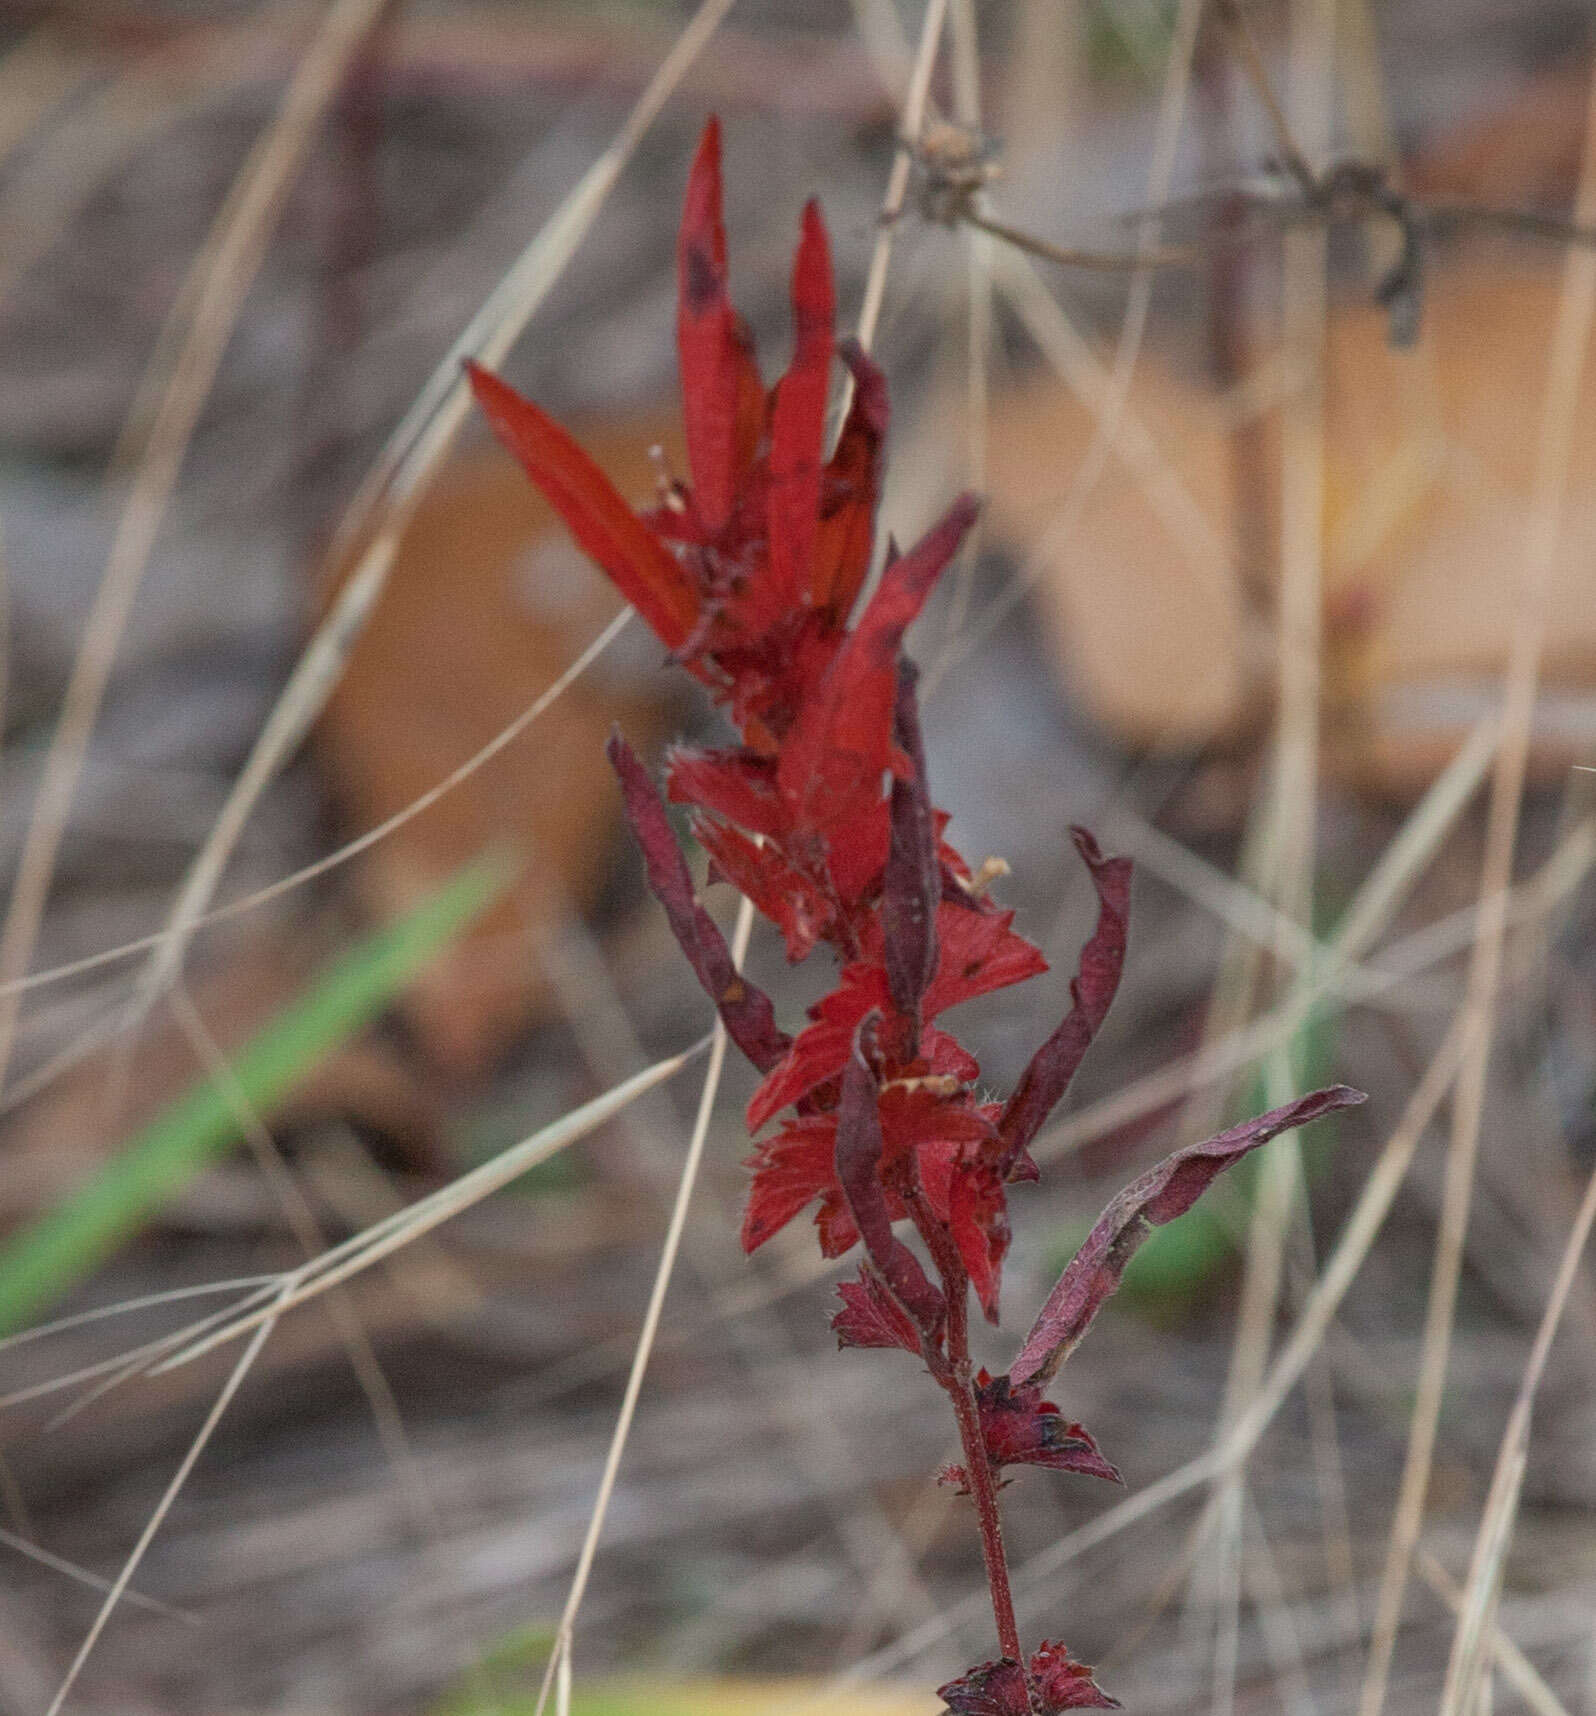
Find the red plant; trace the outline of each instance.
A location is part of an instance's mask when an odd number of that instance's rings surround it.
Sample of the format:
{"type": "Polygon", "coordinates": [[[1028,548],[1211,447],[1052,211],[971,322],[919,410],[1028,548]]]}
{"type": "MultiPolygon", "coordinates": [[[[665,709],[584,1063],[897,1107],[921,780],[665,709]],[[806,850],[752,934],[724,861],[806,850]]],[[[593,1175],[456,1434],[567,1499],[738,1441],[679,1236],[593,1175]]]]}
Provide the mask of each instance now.
{"type": "Polygon", "coordinates": [[[755,1148],[742,1239],[750,1252],[812,1204],[823,1254],[864,1253],[832,1324],[842,1346],[900,1348],[919,1358],[952,1402],[965,1462],[944,1474],[975,1501],[1001,1654],[940,1690],[956,1716],[1028,1716],[1113,1703],[1059,1644],[1044,1644],[1025,1663],[1014,1616],[996,1496],[1004,1467],[1021,1464],[1119,1478],[1087,1433],[1043,1398],[1042,1386],[1082,1336],[1147,1232],[1186,1210],[1220,1170],[1277,1134],[1362,1098],[1344,1086],[1315,1093],[1171,1157],[1114,1199],[1049,1298],[1006,1377],[973,1372],[968,1341],[968,1291],[995,1324],[1009,1239],[1008,1186],[1039,1175],[1028,1148],[1069,1084],[1113,1000],[1125,954],[1130,865],[1072,831],[1099,898],[1097,927],[1081,953],[1069,1014],[1038,1050],[1006,1103],[979,1099],[977,1060],[935,1022],[954,1005],[1038,975],[1047,965],[944,837],[947,818],[929,799],[913,666],[902,639],[977,513],[967,495],[906,555],[889,543],[881,580],[850,624],[871,560],[888,402],[882,374],[858,348],[833,336],[834,294],[826,232],[814,202],[805,209],[791,285],[797,347],[787,374],[765,394],[748,332],[728,301],[718,125],[710,121],[691,169],[678,248],[678,341],[691,483],[670,482],[651,511],[635,515],[579,447],[536,406],[476,366],[470,378],[489,421],[587,550],[673,654],[725,707],[743,742],[732,749],[673,749],[666,778],[712,865],[779,927],[794,962],[825,941],[842,962],[837,983],[795,1038],[778,1028],[770,1000],[737,972],[723,935],[700,904],[656,788],[619,734],[608,747],[654,893],[732,1040],[765,1077],[747,1110],[751,1133],[790,1111],[755,1148]],[[834,355],[851,371],[853,397],[833,454],[824,458],[824,417],[834,355]],[[920,1236],[925,1259],[896,1232],[904,1221],[920,1236]]]}

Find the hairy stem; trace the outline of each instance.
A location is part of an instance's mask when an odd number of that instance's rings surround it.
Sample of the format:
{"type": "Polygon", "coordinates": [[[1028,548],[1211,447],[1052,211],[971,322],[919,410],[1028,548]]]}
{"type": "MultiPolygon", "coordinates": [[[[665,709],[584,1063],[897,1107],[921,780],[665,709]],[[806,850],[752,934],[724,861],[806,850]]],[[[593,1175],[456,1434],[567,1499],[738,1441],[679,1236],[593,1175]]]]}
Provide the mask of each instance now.
{"type": "Polygon", "coordinates": [[[1022,1658],[998,1504],[996,1479],[986,1452],[969,1353],[967,1312],[968,1276],[949,1234],[927,1203],[917,1185],[906,1194],[906,1205],[941,1277],[948,1310],[946,1353],[922,1338],[922,1351],[933,1377],[949,1396],[958,1426],[968,1486],[976,1508],[986,1573],[1001,1654],[1017,1662],[1022,1658]]]}

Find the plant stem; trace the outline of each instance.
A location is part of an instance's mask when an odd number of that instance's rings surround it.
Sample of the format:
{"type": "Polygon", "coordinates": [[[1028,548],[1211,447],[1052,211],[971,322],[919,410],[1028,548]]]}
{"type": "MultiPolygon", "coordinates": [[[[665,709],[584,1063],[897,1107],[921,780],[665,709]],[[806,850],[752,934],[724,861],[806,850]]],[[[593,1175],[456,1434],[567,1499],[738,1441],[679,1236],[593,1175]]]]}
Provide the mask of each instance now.
{"type": "Polygon", "coordinates": [[[922,1338],[922,1350],[932,1375],[949,1397],[958,1424],[967,1483],[977,1511],[986,1574],[1001,1654],[1019,1663],[1022,1659],[993,1470],[987,1455],[969,1356],[967,1311],[968,1275],[947,1230],[931,1210],[918,1184],[905,1193],[905,1202],[939,1272],[948,1309],[946,1353],[922,1338]]]}

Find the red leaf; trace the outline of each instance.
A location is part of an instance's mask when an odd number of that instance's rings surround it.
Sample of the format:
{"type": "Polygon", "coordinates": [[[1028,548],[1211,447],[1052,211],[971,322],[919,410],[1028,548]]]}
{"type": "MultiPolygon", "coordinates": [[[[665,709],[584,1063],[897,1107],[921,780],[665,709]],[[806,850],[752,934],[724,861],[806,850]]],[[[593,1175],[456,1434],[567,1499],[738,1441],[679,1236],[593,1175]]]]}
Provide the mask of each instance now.
{"type": "Polygon", "coordinates": [[[837,1120],[835,1167],[849,1208],[869,1256],[886,1288],[926,1336],[935,1338],[947,1313],[942,1293],[930,1283],[918,1259],[891,1230],[893,1217],[879,1176],[883,1145],[877,1102],[877,1082],[864,1057],[863,1040],[869,1021],[858,1032],[843,1077],[837,1120]]]}
{"type": "Polygon", "coordinates": [[[713,117],[706,124],[690,173],[678,241],[678,297],[677,340],[683,395],[684,426],[697,510],[710,535],[718,535],[730,519],[741,473],[753,458],[763,407],[763,393],[747,332],[727,299],[726,239],[723,225],[719,122],[713,117]]]}
{"type": "Polygon", "coordinates": [[[789,961],[802,961],[830,928],[834,913],[831,903],[814,883],[786,859],[776,844],[757,845],[752,839],[703,815],[693,816],[693,832],[710,855],[718,872],[749,898],[762,913],[782,931],[789,961]]]}
{"type": "Polygon", "coordinates": [[[938,964],[936,913],[941,891],[940,866],[915,691],[918,671],[906,658],[900,662],[893,739],[908,767],[907,777],[895,772],[890,793],[890,839],[884,874],[880,916],[887,983],[895,1008],[914,1021],[914,1039],[918,1041],[920,1004],[938,964]]]}
{"type": "Polygon", "coordinates": [[[1056,1642],[1045,1642],[1030,1659],[1029,1672],[1030,1687],[1042,1716],[1057,1716],[1058,1712],[1080,1708],[1120,1708],[1119,1702],[1105,1693],[1096,1685],[1091,1668],[1073,1660],[1064,1646],[1056,1642]]]}
{"type": "Polygon", "coordinates": [[[854,376],[854,393],[837,447],[827,467],[821,489],[820,518],[813,554],[810,587],[813,604],[839,627],[845,624],[870,565],[881,477],[881,451],[890,417],[884,376],[853,341],[843,341],[837,351],[854,376]]]}
{"type": "Polygon", "coordinates": [[[916,1356],[920,1355],[920,1338],[914,1324],[886,1291],[868,1266],[861,1265],[858,1281],[839,1283],[838,1292],[844,1302],[843,1308],[834,1315],[831,1326],[838,1336],[838,1347],[900,1348],[916,1356]]]}
{"type": "Polygon", "coordinates": [[[808,590],[821,499],[823,436],[833,339],[835,300],[827,237],[817,204],[812,200],[804,209],[801,236],[792,278],[795,348],[791,365],[775,390],[772,414],[768,502],[769,578],[785,605],[796,606],[808,590]]]}
{"type": "Polygon", "coordinates": [[[866,813],[882,797],[881,780],[889,762],[898,652],[904,634],[976,516],[976,502],[967,495],[907,554],[890,566],[856,627],[849,633],[807,705],[800,711],[781,749],[777,778],[795,827],[824,833],[866,813]]]}
{"type": "Polygon", "coordinates": [[[667,754],[667,796],[672,802],[685,803],[707,810],[750,832],[772,839],[782,833],[784,811],[775,786],[773,761],[746,750],[706,750],[677,746],[667,754]]]}
{"type": "Polygon", "coordinates": [[[1012,1385],[1008,1377],[987,1378],[984,1374],[976,1388],[983,1439],[989,1461],[996,1470],[1012,1464],[1027,1464],[1122,1482],[1120,1472],[1102,1456],[1093,1438],[1080,1425],[1064,1420],[1056,1405],[1044,1400],[1039,1384],[1012,1385]]]}
{"type": "Polygon", "coordinates": [[[669,650],[685,644],[699,618],[699,601],[682,567],[615,490],[600,468],[558,424],[491,373],[468,360],[466,368],[475,396],[496,433],[565,522],[579,546],[602,568],[669,650]]]}
{"type": "Polygon", "coordinates": [[[937,930],[940,949],[939,966],[923,1000],[923,1015],[929,1020],[955,1004],[1025,981],[1047,970],[1047,961],[1031,943],[1011,931],[1012,911],[979,910],[968,904],[944,901],[937,910],[937,930]]]}
{"type": "Polygon", "coordinates": [[[937,1688],[937,1693],[953,1716],[1032,1716],[1026,1677],[1019,1663],[1008,1657],[975,1666],[958,1679],[937,1688]]]}
{"type": "Polygon", "coordinates": [[[1088,866],[1099,898],[1099,917],[1094,933],[1081,951],[1078,973],[1071,985],[1072,1010],[1031,1059],[1004,1111],[999,1127],[1006,1146],[1005,1169],[1012,1173],[1047,1117],[1066,1092],[1116,993],[1125,956],[1131,870],[1129,859],[1103,857],[1090,833],[1077,827],[1071,831],[1077,849],[1088,866]]]}
{"type": "Polygon", "coordinates": [[[799,1214],[817,1196],[834,1195],[840,1205],[841,1195],[834,1168],[836,1116],[822,1115],[790,1119],[776,1136],[760,1144],[747,1164],[755,1171],[744,1215],[741,1239],[745,1252],[751,1253],[799,1214]]]}
{"type": "Polygon", "coordinates": [[[791,1040],[776,1026],[770,999],[738,972],[723,935],[696,898],[689,873],[659,797],[644,767],[617,731],[607,745],[607,754],[620,779],[627,817],[642,850],[650,886],[664,907],[670,926],[706,992],[714,1002],[729,1036],[756,1067],[766,1073],[784,1057],[791,1040]]]}
{"type": "Polygon", "coordinates": [[[1002,1263],[1010,1242],[1005,1186],[999,1169],[991,1161],[978,1158],[960,1160],[954,1165],[949,1194],[948,1225],[988,1322],[998,1323],[1002,1263]]]}
{"type": "Polygon", "coordinates": [[[809,1009],[815,1022],[797,1035],[783,1062],[772,1070],[749,1103],[745,1120],[751,1133],[758,1130],[786,1106],[801,1099],[815,1087],[837,1076],[847,1063],[855,1030],[868,1013],[888,1006],[885,975],[879,967],[860,964],[844,968],[837,988],[809,1009]]]}
{"type": "Polygon", "coordinates": [[[1129,1260],[1154,1228],[1167,1224],[1188,1210],[1221,1170],[1274,1137],[1337,1110],[1365,1101],[1364,1093],[1339,1085],[1312,1093],[1172,1155],[1122,1190],[1109,1204],[1046,1301],[1009,1373],[1014,1383],[1048,1379],[1079,1342],[1102,1306],[1117,1288],[1129,1260]]]}

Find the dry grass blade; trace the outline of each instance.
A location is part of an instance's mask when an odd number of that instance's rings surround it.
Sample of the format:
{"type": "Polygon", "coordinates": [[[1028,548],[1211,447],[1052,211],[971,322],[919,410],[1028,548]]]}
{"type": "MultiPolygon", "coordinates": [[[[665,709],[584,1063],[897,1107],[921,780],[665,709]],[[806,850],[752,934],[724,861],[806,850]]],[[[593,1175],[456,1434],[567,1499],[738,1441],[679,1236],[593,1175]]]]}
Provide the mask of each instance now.
{"type": "MultiPolygon", "coordinates": [[[[541,1716],[555,1675],[560,1677],[558,1706],[562,1716],[569,1711],[569,1678],[575,1619],[582,1603],[657,1332],[693,1194],[722,1073],[728,1039],[723,1022],[718,1017],[710,1041],[709,1060],[667,1230],[595,1500],[556,1633],[555,1641],[533,1714],[541,1716]]],[[[753,925],[753,902],[742,899],[732,943],[733,964],[741,968],[753,925]]]]}
{"type": "MultiPolygon", "coordinates": [[[[108,1594],[113,1582],[47,1550],[12,1531],[0,1527],[0,1545],[85,1587],[108,1594]]],[[[124,1593],[124,1600],[136,1607],[190,1624],[197,1624],[197,1616],[128,1588],[124,1593]]]]}
{"type": "MultiPolygon", "coordinates": [[[[1498,1628],[1491,1633],[1490,1642],[1497,1668],[1536,1716],[1570,1716],[1567,1708],[1514,1641],[1498,1628]]],[[[1428,1550],[1421,1547],[1415,1557],[1415,1571],[1456,1615],[1462,1611],[1463,1590],[1428,1550]]]]}
{"type": "MultiPolygon", "coordinates": [[[[190,440],[276,220],[350,60],[385,0],[336,0],[291,80],[272,123],[256,144],[190,272],[194,284],[182,296],[188,322],[180,342],[173,340],[171,366],[127,496],[100,586],[89,614],[49,751],[0,938],[0,983],[8,983],[25,973],[34,947],[72,799],[118,647],[190,440]]],[[[15,993],[0,993],[0,1085],[9,1066],[19,1007],[15,993]]]]}
{"type": "MultiPolygon", "coordinates": [[[[623,608],[539,696],[489,741],[442,779],[393,815],[319,859],[247,895],[197,916],[189,927],[193,930],[255,910],[356,858],[422,814],[488,764],[517,739],[604,654],[632,618],[633,609],[623,608]]],[[[65,980],[164,945],[172,935],[169,928],[72,962],[15,980],[4,992],[20,993],[65,980]]],[[[125,1014],[114,1008],[102,1022],[104,1031],[92,1037],[91,1048],[125,1026],[125,1014]]],[[[37,1085],[32,1074],[27,1081],[31,1092],[37,1085]]],[[[10,1093],[14,1100],[20,1085],[10,1093]]]]}
{"type": "Polygon", "coordinates": [[[532,1167],[589,1135],[655,1086],[672,1077],[712,1044],[707,1036],[685,1051],[653,1064],[617,1086],[577,1108],[449,1184],[328,1249],[311,1262],[273,1279],[281,1288],[281,1303],[267,1308],[254,1308],[182,1345],[183,1332],[161,1344],[178,1349],[154,1368],[155,1375],[190,1362],[217,1346],[235,1340],[259,1324],[264,1317],[294,1308],[351,1278],[504,1187],[532,1167]]]}
{"type": "Polygon", "coordinates": [[[1535,1397],[1596,1216],[1596,1175],[1592,1173],[1560,1264],[1501,1444],[1463,1595],[1440,1710],[1442,1716],[1463,1716],[1475,1708],[1489,1655],[1491,1628],[1499,1595],[1505,1558],[1514,1525],[1526,1463],[1535,1397]]]}
{"type": "MultiPolygon", "coordinates": [[[[178,983],[170,995],[173,1010],[207,1077],[224,1097],[307,1261],[325,1252],[328,1242],[311,1207],[283,1158],[276,1141],[205,1022],[185,985],[178,983]]],[[[398,1479],[415,1523],[435,1528],[437,1519],[420,1474],[397,1401],[352,1299],[340,1290],[328,1298],[328,1311],[359,1387],[365,1395],[384,1454],[398,1479]]]]}
{"type": "Polygon", "coordinates": [[[880,213],[880,227],[868,270],[857,330],[859,345],[869,351],[877,331],[897,221],[903,213],[914,157],[926,115],[929,85],[948,8],[948,0],[929,0],[901,114],[898,148],[894,159],[880,213]]]}
{"type": "Polygon", "coordinates": [[[197,1463],[221,1419],[275,1327],[276,1315],[271,1313],[261,1323],[240,1356],[111,1587],[50,1706],[46,1716],[59,1715],[85,1663],[119,1603],[148,1548],[197,1463]]]}
{"type": "Polygon", "coordinates": [[[332,557],[334,565],[357,543],[365,543],[357,561],[288,680],[214,826],[191,866],[139,985],[135,1018],[179,971],[188,940],[212,898],[236,842],[264,790],[303,739],[325,706],[384,587],[405,525],[470,411],[470,394],[459,365],[465,356],[496,369],[569,262],[641,139],[733,4],[733,0],[705,0],[641,95],[623,127],[503,279],[434,372],[341,524],[332,557]]]}
{"type": "MultiPolygon", "coordinates": [[[[1506,906],[1547,617],[1547,587],[1558,544],[1570,467],[1579,387],[1596,303],[1596,256],[1581,248],[1568,250],[1552,341],[1524,557],[1516,595],[1504,688],[1503,735],[1492,783],[1480,893],[1480,922],[1468,973],[1465,1003],[1468,1042],[1457,1090],[1416,1400],[1358,1716],[1380,1716],[1412,1557],[1420,1532],[1444,1384],[1470,1207],[1506,922],[1506,906]]],[[[1596,216],[1596,78],[1593,73],[1574,218],[1582,226],[1596,216]]]]}

